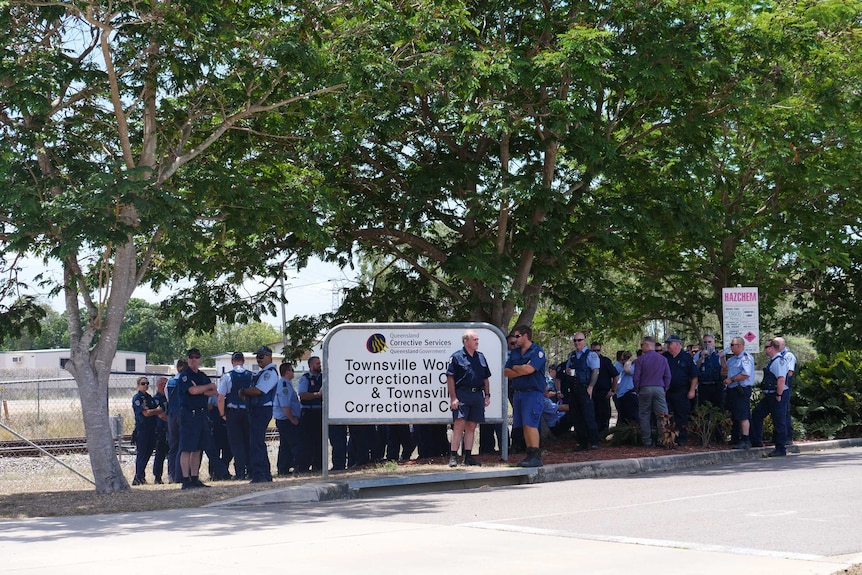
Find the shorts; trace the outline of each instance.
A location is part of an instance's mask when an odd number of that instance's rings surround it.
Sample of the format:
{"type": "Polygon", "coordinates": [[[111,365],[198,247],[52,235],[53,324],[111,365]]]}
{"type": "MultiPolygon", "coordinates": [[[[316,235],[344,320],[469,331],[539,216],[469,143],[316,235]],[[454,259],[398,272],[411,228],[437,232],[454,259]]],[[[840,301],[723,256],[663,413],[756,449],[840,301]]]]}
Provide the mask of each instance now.
{"type": "Polygon", "coordinates": [[[726,407],[730,412],[732,421],[741,421],[750,420],[751,416],[751,404],[750,400],[753,389],[749,386],[738,386],[734,388],[728,388],[726,398],[726,407]]]}
{"type": "Polygon", "coordinates": [[[193,410],[184,408],[181,412],[180,419],[180,429],[179,452],[191,452],[204,451],[209,448],[211,435],[206,407],[193,410]]]}
{"type": "Polygon", "coordinates": [[[468,389],[456,389],[456,396],[459,402],[459,406],[457,410],[452,410],[453,421],[459,419],[463,419],[470,422],[481,423],[485,423],[485,416],[484,393],[480,391],[473,392],[468,389]]]}
{"type": "Polygon", "coordinates": [[[526,426],[530,427],[539,428],[542,414],[544,407],[544,394],[539,391],[515,391],[513,401],[513,428],[526,426]]]}

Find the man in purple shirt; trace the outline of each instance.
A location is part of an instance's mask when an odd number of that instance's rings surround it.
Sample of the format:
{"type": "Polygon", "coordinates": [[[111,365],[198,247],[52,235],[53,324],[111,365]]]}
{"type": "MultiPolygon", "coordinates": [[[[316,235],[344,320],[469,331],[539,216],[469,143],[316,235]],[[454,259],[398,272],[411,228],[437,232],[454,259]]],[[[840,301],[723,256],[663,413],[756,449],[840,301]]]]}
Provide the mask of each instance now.
{"type": "Polygon", "coordinates": [[[636,368],[633,377],[634,388],[638,395],[639,411],[639,419],[643,446],[652,447],[652,438],[650,417],[653,412],[657,418],[661,415],[666,415],[668,411],[665,394],[670,385],[671,377],[670,367],[666,358],[655,351],[655,338],[646,335],[641,342],[642,355],[636,359],[636,368]]]}

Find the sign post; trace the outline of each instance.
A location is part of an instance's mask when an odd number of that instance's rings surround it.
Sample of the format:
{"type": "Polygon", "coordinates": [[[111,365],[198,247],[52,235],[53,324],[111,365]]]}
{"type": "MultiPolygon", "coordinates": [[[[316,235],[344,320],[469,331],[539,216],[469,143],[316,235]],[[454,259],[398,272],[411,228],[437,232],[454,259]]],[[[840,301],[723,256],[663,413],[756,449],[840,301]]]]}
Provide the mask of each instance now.
{"type": "MultiPolygon", "coordinates": [[[[323,380],[324,398],[323,461],[328,461],[328,425],[333,424],[344,425],[363,424],[452,424],[452,417],[446,381],[446,372],[451,354],[462,348],[462,334],[469,328],[479,335],[479,349],[487,359],[491,373],[489,380],[492,402],[484,411],[487,423],[508,423],[507,392],[503,371],[506,355],[505,335],[495,326],[485,323],[371,323],[366,324],[341,324],[328,333],[323,343],[323,380]]],[[[500,447],[503,460],[508,457],[508,426],[503,424],[503,443],[500,447]]],[[[324,477],[328,475],[328,465],[323,465],[324,477]]]]}

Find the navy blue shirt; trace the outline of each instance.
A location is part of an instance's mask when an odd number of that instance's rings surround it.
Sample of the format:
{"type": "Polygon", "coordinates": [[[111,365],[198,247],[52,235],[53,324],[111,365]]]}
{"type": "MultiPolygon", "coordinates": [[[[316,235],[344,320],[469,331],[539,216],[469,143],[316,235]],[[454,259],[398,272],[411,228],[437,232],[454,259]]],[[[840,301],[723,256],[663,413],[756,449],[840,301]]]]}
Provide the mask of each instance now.
{"type": "Polygon", "coordinates": [[[671,378],[669,390],[678,390],[682,388],[688,389],[691,383],[691,379],[697,377],[699,372],[690,354],[682,351],[674,358],[668,351],[663,354],[667,360],[670,368],[671,378]]]}
{"type": "Polygon", "coordinates": [[[452,376],[456,388],[469,388],[484,389],[484,381],[490,377],[491,373],[484,355],[477,350],[471,357],[463,347],[462,349],[452,354],[449,365],[446,372],[446,376],[452,376]]]}
{"type": "Polygon", "coordinates": [[[529,364],[536,370],[529,375],[512,378],[509,382],[511,388],[517,391],[538,391],[544,393],[546,388],[545,371],[546,357],[543,348],[536,343],[532,343],[526,352],[522,353],[520,348],[516,348],[510,351],[509,358],[506,363],[506,368],[511,368],[516,365],[529,364]]]}
{"type": "Polygon", "coordinates": [[[210,378],[202,371],[193,372],[190,368],[186,368],[179,376],[179,380],[177,386],[177,393],[180,395],[183,408],[188,409],[203,409],[207,407],[208,402],[208,398],[205,394],[194,395],[188,392],[192,386],[199,386],[211,384],[210,378]]]}
{"type": "Polygon", "coordinates": [[[139,391],[133,396],[132,403],[136,426],[150,426],[154,427],[158,416],[152,416],[148,417],[142,414],[143,410],[147,410],[154,409],[156,406],[152,397],[147,392],[139,391]]]}
{"type": "MultiPolygon", "coordinates": [[[[166,414],[167,411],[167,399],[165,395],[159,392],[157,392],[153,397],[154,402],[156,407],[161,407],[166,414]]],[[[157,428],[167,428],[167,422],[163,420],[159,417],[155,416],[157,428]]]]}

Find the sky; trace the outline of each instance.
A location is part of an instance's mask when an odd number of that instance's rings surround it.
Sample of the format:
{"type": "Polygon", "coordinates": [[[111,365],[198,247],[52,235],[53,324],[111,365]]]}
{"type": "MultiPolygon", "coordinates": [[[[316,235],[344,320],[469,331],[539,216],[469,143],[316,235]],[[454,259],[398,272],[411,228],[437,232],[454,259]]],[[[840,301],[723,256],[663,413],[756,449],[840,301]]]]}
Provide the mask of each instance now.
{"type": "MultiPolygon", "coordinates": [[[[356,272],[349,268],[342,269],[337,265],[314,259],[309,261],[309,265],[298,272],[294,271],[286,278],[285,291],[289,302],[284,308],[287,321],[297,315],[315,315],[332,311],[340,304],[340,289],[353,283],[356,278],[356,272]]],[[[56,281],[62,277],[61,269],[58,264],[49,265],[47,269],[39,259],[29,258],[23,262],[20,279],[31,286],[27,293],[42,296],[42,300],[59,312],[65,311],[65,307],[62,294],[51,299],[47,297],[48,289],[39,289],[33,282],[33,278],[41,272],[56,281]]],[[[158,303],[170,294],[170,290],[162,290],[155,292],[147,287],[139,286],[132,296],[153,303],[158,303]]],[[[282,319],[280,313],[277,317],[271,316],[260,318],[264,321],[271,324],[280,330],[282,319]]],[[[245,284],[250,294],[260,290],[260,284],[255,281],[250,281],[245,284]]]]}

